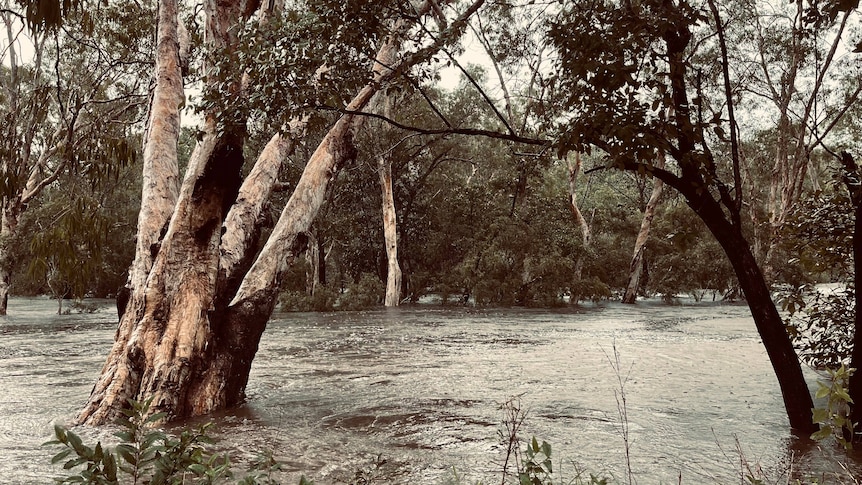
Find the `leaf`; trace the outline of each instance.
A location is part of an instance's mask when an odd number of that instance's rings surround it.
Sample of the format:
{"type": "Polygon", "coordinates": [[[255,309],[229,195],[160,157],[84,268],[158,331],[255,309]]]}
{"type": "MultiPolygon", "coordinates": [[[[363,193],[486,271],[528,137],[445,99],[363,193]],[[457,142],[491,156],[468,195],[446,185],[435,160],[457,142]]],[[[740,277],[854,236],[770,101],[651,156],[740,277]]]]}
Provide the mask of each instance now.
{"type": "MultiPolygon", "coordinates": [[[[149,424],[157,422],[161,420],[167,416],[167,413],[163,412],[158,412],[160,413],[155,413],[149,416],[144,422],[144,424],[149,424]]],[[[149,404],[148,402],[147,408],[149,408],[149,404]]]]}
{"type": "Polygon", "coordinates": [[[117,465],[115,456],[112,454],[107,454],[103,460],[104,466],[104,473],[106,477],[109,481],[116,482],[117,480],[117,465]]]}
{"type": "Polygon", "coordinates": [[[827,409],[823,408],[817,408],[813,410],[812,419],[813,423],[826,423],[829,419],[829,413],[827,409]]]}
{"type": "Polygon", "coordinates": [[[137,465],[137,460],[135,450],[131,447],[127,445],[121,444],[116,447],[116,451],[120,456],[124,460],[129,464],[133,466],[137,465]]]}
{"type": "Polygon", "coordinates": [[[833,432],[832,426],[823,426],[820,430],[814,433],[810,437],[811,439],[817,441],[821,441],[831,436],[833,432]]]}
{"type": "Polygon", "coordinates": [[[51,460],[51,464],[56,464],[65,459],[72,453],[72,450],[67,448],[55,455],[51,460]]]}

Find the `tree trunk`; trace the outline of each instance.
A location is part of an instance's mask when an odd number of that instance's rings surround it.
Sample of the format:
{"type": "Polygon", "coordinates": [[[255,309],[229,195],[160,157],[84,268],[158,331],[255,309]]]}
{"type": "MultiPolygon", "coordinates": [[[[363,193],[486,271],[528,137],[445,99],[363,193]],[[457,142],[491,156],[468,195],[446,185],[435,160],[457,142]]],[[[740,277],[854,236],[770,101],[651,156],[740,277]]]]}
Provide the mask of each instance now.
{"type": "MultiPolygon", "coordinates": [[[[168,419],[202,414],[241,403],[259,341],[274,307],[280,282],[294,259],[305,248],[306,235],[323,202],[328,187],[342,166],[355,156],[353,138],[365,117],[357,115],[388,80],[417,62],[426,60],[435,50],[427,48],[397,63],[383,63],[379,59],[392,59],[400,46],[399,37],[407,27],[399,24],[381,47],[373,67],[374,77],[345,108],[346,112],[331,128],[312,155],[267,242],[252,263],[248,255],[258,252],[253,221],[259,218],[261,204],[255,192],[274,182],[274,160],[262,155],[247,182],[240,188],[243,158],[244,122],[221,123],[218,131],[212,115],[207,118],[205,135],[195,148],[167,228],[159,243],[146,248],[154,257],[142,288],[133,286],[128,305],[120,321],[114,345],[89,400],[77,419],[79,423],[104,424],[119,414],[128,400],[153,398],[152,412],[165,412],[168,419]]],[[[215,49],[232,47],[242,11],[240,0],[207,2],[207,39],[215,49]]],[[[177,63],[176,0],[160,1],[157,67],[177,63]]],[[[477,0],[458,21],[459,27],[483,3],[477,0]]],[[[170,134],[151,129],[147,135],[147,144],[170,134]]],[[[234,95],[238,95],[242,73],[232,73],[234,95]]],[[[155,95],[152,110],[164,100],[155,95]]]]}
{"type": "Polygon", "coordinates": [[[568,172],[569,190],[569,206],[576,224],[581,229],[582,237],[582,249],[581,253],[578,257],[575,265],[573,279],[577,281],[581,280],[582,274],[583,262],[590,244],[591,236],[591,229],[589,224],[584,217],[577,203],[577,179],[581,170],[582,164],[580,154],[576,152],[574,164],[569,156],[566,160],[568,172]]]}
{"type": "MultiPolygon", "coordinates": [[[[842,178],[848,191],[854,211],[854,229],[852,238],[854,297],[854,333],[853,344],[850,359],[850,368],[856,369],[848,381],[849,395],[852,400],[850,418],[854,425],[854,430],[857,434],[861,432],[860,425],[862,421],[862,309],[862,266],[862,180],[856,162],[849,152],[841,152],[842,178]]],[[[856,439],[855,435],[851,439],[856,439]]]]}
{"type": "Polygon", "coordinates": [[[11,273],[14,262],[11,253],[11,244],[17,228],[17,215],[14,209],[6,206],[7,203],[4,197],[4,207],[0,208],[3,212],[0,215],[0,316],[7,315],[8,301],[11,285],[11,273]]]}
{"type": "MultiPolygon", "coordinates": [[[[144,200],[139,220],[139,243],[130,275],[131,296],[118,327],[115,343],[87,404],[76,419],[81,423],[102,424],[114,419],[130,398],[154,397],[153,410],[168,412],[168,419],[211,411],[213,402],[199,392],[196,385],[207,370],[208,349],[214,340],[208,315],[214,296],[219,257],[218,250],[224,212],[237,193],[242,162],[241,137],[227,129],[222,137],[213,134],[214,123],[207,122],[208,132],[194,150],[176,204],[171,204],[172,179],[175,165],[179,115],[177,98],[183,94],[178,47],[176,0],[164,0],[159,3],[157,51],[157,87],[153,98],[146,144],[144,171],[144,200]],[[145,238],[155,236],[155,243],[145,238]],[[165,217],[171,221],[164,227],[165,217]]],[[[236,13],[238,5],[225,5],[224,16],[236,13]]],[[[220,24],[218,15],[209,15],[207,27],[220,24]]]]}
{"type": "Polygon", "coordinates": [[[739,229],[734,227],[727,219],[719,203],[708,193],[700,193],[688,187],[678,188],[685,196],[688,203],[705,223],[724,250],[733,268],[752,314],[757,329],[777,377],[791,427],[801,432],[810,433],[818,430],[812,419],[813,401],[802,371],[800,363],[785,328],[784,323],[774,304],[767,284],[749,245],[739,229]]]}
{"type": "Polygon", "coordinates": [[[385,299],[385,307],[399,306],[400,298],[402,274],[398,260],[397,226],[395,205],[392,184],[392,167],[390,161],[381,157],[378,166],[382,197],[382,210],[385,246],[388,264],[387,268],[387,281],[385,299]]]}
{"type": "MultiPolygon", "coordinates": [[[[663,182],[659,178],[654,178],[652,191],[649,199],[644,209],[644,213],[640,229],[635,242],[634,253],[630,266],[630,275],[628,284],[621,303],[633,304],[636,302],[637,294],[643,269],[645,265],[645,260],[643,257],[643,253],[650,230],[652,221],[660,198],[663,186],[663,182]]],[[[665,155],[660,152],[655,166],[663,169],[665,164],[665,155]]]]}

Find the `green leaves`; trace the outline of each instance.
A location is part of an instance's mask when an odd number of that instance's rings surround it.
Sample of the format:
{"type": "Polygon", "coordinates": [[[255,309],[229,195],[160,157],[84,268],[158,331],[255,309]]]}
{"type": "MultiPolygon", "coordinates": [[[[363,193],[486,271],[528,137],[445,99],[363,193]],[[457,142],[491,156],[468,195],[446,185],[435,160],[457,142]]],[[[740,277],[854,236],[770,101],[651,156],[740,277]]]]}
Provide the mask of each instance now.
{"type": "Polygon", "coordinates": [[[66,447],[51,459],[52,464],[63,462],[63,470],[71,470],[83,466],[82,470],[77,474],[58,479],[57,482],[66,484],[81,483],[100,485],[119,485],[116,458],[111,452],[103,449],[100,442],[91,448],[83,443],[82,439],[74,433],[55,424],[54,430],[56,439],[43,444],[43,446],[54,446],[61,445],[66,447]]]}
{"type": "Polygon", "coordinates": [[[813,422],[820,425],[820,429],[811,435],[812,439],[820,441],[834,436],[836,440],[847,450],[853,449],[852,440],[847,438],[854,436],[854,430],[858,424],[853,422],[850,418],[851,406],[853,402],[848,392],[849,379],[855,370],[842,365],[836,369],[827,369],[827,380],[817,380],[818,388],[815,394],[815,399],[821,400],[826,399],[825,406],[812,409],[812,416],[813,422]]]}
{"type": "MultiPolygon", "coordinates": [[[[42,446],[64,446],[62,450],[52,457],[51,464],[62,464],[69,475],[56,479],[58,483],[68,484],[115,485],[130,483],[154,485],[197,484],[208,484],[221,483],[233,477],[232,464],[227,454],[209,453],[206,447],[214,443],[208,433],[213,424],[209,423],[194,429],[185,429],[176,437],[152,427],[165,418],[165,413],[151,413],[152,397],[144,401],[128,400],[129,407],[123,410],[124,417],[116,422],[123,428],[114,435],[121,441],[114,448],[106,448],[98,441],[94,447],[88,447],[77,434],[58,425],[54,427],[55,439],[47,442],[42,446]]],[[[239,483],[248,484],[273,484],[272,472],[281,468],[270,454],[266,454],[253,465],[251,472],[239,483]]]]}
{"type": "Polygon", "coordinates": [[[523,461],[518,474],[519,485],[536,485],[551,484],[551,477],[553,474],[553,466],[551,456],[551,445],[543,440],[540,446],[535,436],[528,444],[525,452],[523,461]]]}

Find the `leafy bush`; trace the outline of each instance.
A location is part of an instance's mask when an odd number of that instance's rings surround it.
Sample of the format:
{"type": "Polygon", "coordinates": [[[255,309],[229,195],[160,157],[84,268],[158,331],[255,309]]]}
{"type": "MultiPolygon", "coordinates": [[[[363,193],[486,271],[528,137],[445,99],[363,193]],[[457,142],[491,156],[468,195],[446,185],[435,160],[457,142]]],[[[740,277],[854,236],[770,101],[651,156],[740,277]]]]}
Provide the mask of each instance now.
{"type": "Polygon", "coordinates": [[[279,305],[282,311],[305,312],[316,311],[320,312],[325,311],[332,311],[338,296],[337,291],[325,285],[320,285],[315,290],[314,295],[309,295],[304,291],[286,291],[281,294],[279,298],[279,305]]]}
{"type": "Polygon", "coordinates": [[[855,425],[850,418],[852,400],[849,395],[848,390],[849,380],[855,370],[842,365],[837,370],[827,369],[827,381],[817,380],[818,388],[815,397],[819,399],[827,398],[825,407],[813,409],[813,421],[820,426],[820,430],[811,435],[811,439],[822,440],[833,436],[847,451],[853,448],[852,444],[855,425]]]}
{"type": "Polygon", "coordinates": [[[848,361],[852,347],[855,309],[854,289],[851,285],[831,292],[822,292],[812,285],[803,285],[798,287],[783,290],[779,296],[782,307],[788,315],[785,319],[786,328],[802,360],[809,365],[817,369],[837,368],[848,361]]]}
{"type": "MultiPolygon", "coordinates": [[[[221,483],[235,477],[228,454],[211,454],[206,447],[214,443],[208,434],[210,423],[193,430],[187,429],[182,431],[179,436],[172,436],[152,426],[165,417],[164,413],[149,414],[152,398],[143,402],[129,400],[130,407],[122,412],[126,415],[116,422],[123,428],[114,435],[121,441],[114,448],[106,448],[98,441],[94,447],[87,446],[78,435],[60,426],[54,426],[55,439],[44,444],[48,446],[61,446],[65,447],[51,459],[52,464],[63,463],[63,468],[69,475],[56,479],[57,483],[70,484],[110,485],[145,483],[149,485],[206,484],[221,483]]],[[[281,468],[271,455],[264,455],[240,481],[242,485],[273,484],[272,472],[281,468]]]]}
{"type": "Polygon", "coordinates": [[[349,285],[346,290],[340,297],[337,304],[338,308],[342,310],[359,310],[371,308],[379,306],[383,303],[383,297],[385,294],[385,285],[374,275],[367,273],[363,273],[358,281],[349,285]]]}
{"type": "Polygon", "coordinates": [[[589,300],[595,302],[602,300],[611,298],[612,294],[611,289],[604,283],[597,278],[593,277],[574,281],[571,286],[571,302],[576,303],[580,301],[589,300]]]}

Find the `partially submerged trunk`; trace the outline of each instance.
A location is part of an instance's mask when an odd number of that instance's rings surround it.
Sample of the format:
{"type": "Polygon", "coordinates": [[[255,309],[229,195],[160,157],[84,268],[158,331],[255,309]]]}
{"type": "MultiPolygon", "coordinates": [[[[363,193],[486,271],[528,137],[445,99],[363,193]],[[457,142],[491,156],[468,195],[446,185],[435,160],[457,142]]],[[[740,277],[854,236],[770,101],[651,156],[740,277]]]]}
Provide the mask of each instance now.
{"type": "Polygon", "coordinates": [[[385,247],[387,258],[387,279],[385,299],[385,307],[399,306],[401,295],[400,296],[402,274],[398,260],[397,228],[395,204],[392,183],[392,168],[391,163],[388,159],[380,158],[378,165],[379,177],[381,186],[383,223],[385,247]]]}
{"type": "MultiPolygon", "coordinates": [[[[115,343],[88,402],[76,420],[81,423],[104,424],[120,414],[128,399],[153,399],[152,412],[165,412],[168,419],[202,414],[241,403],[259,341],[274,307],[280,283],[291,263],[305,248],[308,232],[339,169],[355,157],[353,139],[364,118],[358,114],[387,81],[414,63],[427,59],[433,51],[426,49],[397,63],[384,63],[380,59],[397,59],[402,24],[383,42],[374,65],[372,81],[359,91],[313,153],[268,240],[257,255],[260,222],[266,198],[292,141],[280,135],[273,137],[244,184],[240,187],[244,130],[242,123],[224,124],[217,129],[214,120],[208,117],[204,136],[194,150],[173,210],[142,214],[141,228],[164,227],[163,213],[170,219],[153,244],[139,244],[135,263],[145,277],[130,277],[130,297],[118,327],[115,343]]],[[[159,10],[157,84],[170,85],[178,71],[176,0],[162,0],[159,10]]],[[[241,16],[247,14],[244,4],[231,0],[207,4],[207,39],[217,48],[230,46],[241,16]]],[[[175,92],[156,90],[151,111],[163,109],[166,119],[178,116],[175,92]]],[[[175,144],[176,134],[171,123],[158,130],[152,122],[145,143],[149,145],[175,144]]],[[[169,185],[170,177],[160,178],[154,164],[145,164],[158,184],[169,185]]],[[[166,205],[170,197],[154,196],[146,203],[166,205]]],[[[238,95],[242,74],[234,73],[234,94],[238,95]]],[[[172,166],[176,150],[166,149],[165,157],[172,166]]],[[[468,16],[483,3],[477,0],[463,15],[468,16]]]]}
{"type": "Polygon", "coordinates": [[[566,159],[568,174],[569,202],[569,206],[576,224],[580,228],[582,236],[582,249],[576,261],[574,271],[573,278],[576,282],[582,279],[582,275],[583,263],[590,245],[591,237],[591,229],[589,224],[582,214],[577,202],[577,179],[582,169],[582,162],[580,157],[580,153],[575,153],[574,163],[569,156],[566,159]]]}
{"type": "Polygon", "coordinates": [[[13,264],[12,249],[12,242],[15,236],[15,232],[17,228],[17,212],[12,207],[6,208],[7,201],[3,200],[2,214],[0,214],[0,317],[7,314],[9,292],[11,287],[11,272],[13,264]]]}
{"type": "MultiPolygon", "coordinates": [[[[154,412],[165,411],[170,418],[213,411],[215,398],[198,388],[208,368],[211,346],[215,341],[208,313],[215,298],[221,230],[226,210],[237,193],[242,163],[242,135],[228,129],[216,136],[213,122],[207,122],[207,131],[192,153],[180,193],[173,205],[171,177],[176,173],[176,145],[179,133],[179,101],[183,96],[179,48],[176,0],[163,0],[159,4],[156,69],[157,77],[145,147],[143,203],[139,219],[139,243],[130,275],[130,298],[120,320],[114,345],[88,402],[77,418],[80,423],[101,424],[113,420],[129,400],[152,395],[154,412]]],[[[223,5],[224,9],[208,18],[208,33],[231,17],[238,18],[238,5],[223,5]]]]}
{"type": "Polygon", "coordinates": [[[862,431],[862,309],[862,266],[862,176],[854,159],[850,153],[842,152],[842,178],[849,193],[854,213],[854,229],[852,238],[854,298],[854,335],[849,367],[855,370],[848,381],[849,395],[852,401],[850,418],[855,427],[854,431],[858,434],[862,431]]]}
{"type": "Polygon", "coordinates": [[[707,194],[698,200],[688,200],[693,209],[699,214],[728,256],[750,309],[757,329],[777,377],[791,427],[802,432],[814,432],[817,428],[812,419],[813,402],[802,371],[800,362],[785,328],[784,323],[773,302],[769,288],[749,245],[740,231],[726,220],[720,206],[707,194]]]}
{"type": "MultiPolygon", "coordinates": [[[[641,226],[636,239],[633,257],[630,265],[629,280],[626,290],[622,299],[622,303],[633,304],[636,300],[644,265],[643,253],[649,234],[652,222],[661,194],[663,186],[663,182],[658,178],[654,178],[652,192],[644,210],[641,226]]],[[[655,166],[659,168],[663,169],[665,165],[665,157],[664,153],[659,153],[655,166]]]]}
{"type": "Polygon", "coordinates": [[[707,227],[719,243],[731,264],[752,314],[754,322],[777,378],[791,428],[810,434],[818,429],[812,418],[813,401],[802,371],[800,362],[787,332],[783,321],[772,299],[771,293],[758,263],[740,227],[734,224],[734,218],[728,218],[722,203],[715,199],[709,191],[700,189],[705,185],[694,172],[678,176],[663,170],[656,170],[653,174],[678,191],[707,227]]]}

